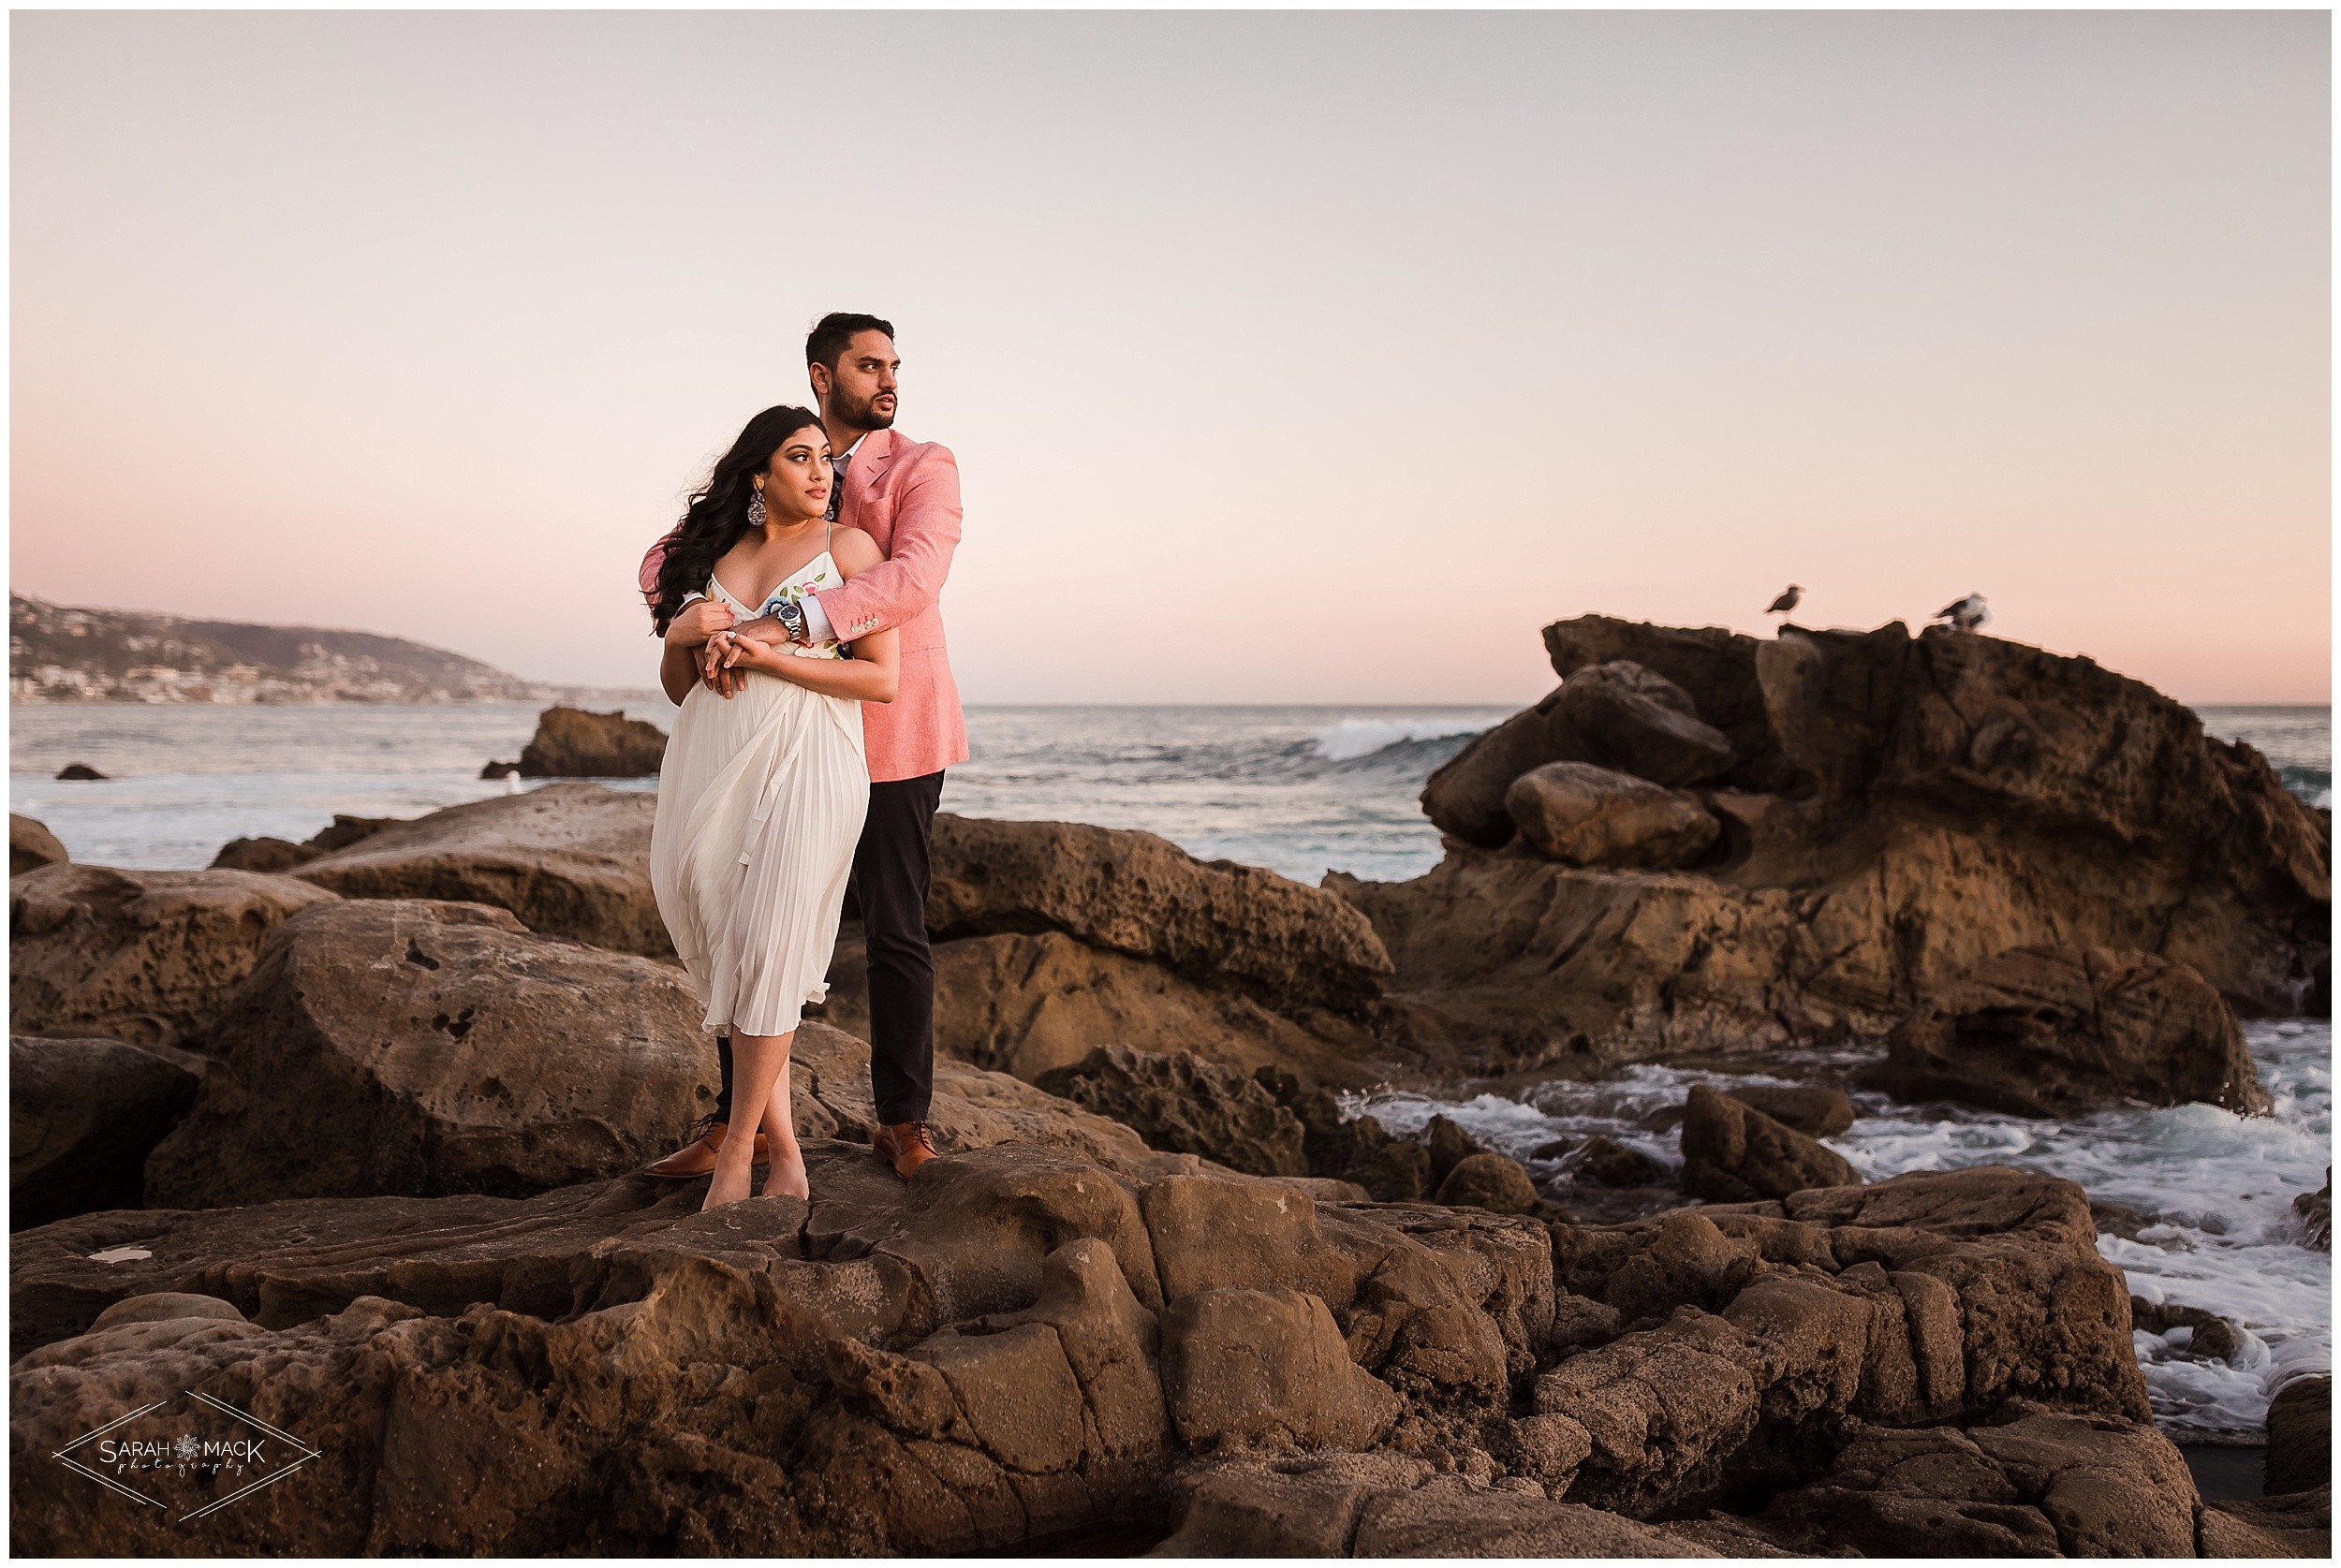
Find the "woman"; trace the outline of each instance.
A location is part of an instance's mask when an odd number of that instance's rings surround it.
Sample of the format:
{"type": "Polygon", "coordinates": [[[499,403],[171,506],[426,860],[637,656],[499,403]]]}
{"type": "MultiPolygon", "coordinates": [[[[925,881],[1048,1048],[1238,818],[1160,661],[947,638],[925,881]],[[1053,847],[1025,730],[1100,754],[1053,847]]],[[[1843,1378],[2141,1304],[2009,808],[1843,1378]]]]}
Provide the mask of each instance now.
{"type": "Polygon", "coordinates": [[[833,476],[829,443],[817,415],[783,405],[756,415],[690,502],[680,533],[659,564],[653,617],[664,638],[660,682],[681,710],[662,765],[652,843],[652,880],[658,905],[705,1012],[702,1029],[731,1033],[734,1069],[732,1109],[703,1210],[749,1196],[758,1123],[769,1136],[770,1168],[762,1193],[809,1196],[803,1159],[792,1133],[788,1054],[803,1004],[823,999],[846,886],[869,799],[860,703],[894,698],[898,666],[895,633],[806,646],[789,641],[774,613],[817,588],[833,588],[881,563],[881,550],[866,534],[823,522],[833,476]]]}

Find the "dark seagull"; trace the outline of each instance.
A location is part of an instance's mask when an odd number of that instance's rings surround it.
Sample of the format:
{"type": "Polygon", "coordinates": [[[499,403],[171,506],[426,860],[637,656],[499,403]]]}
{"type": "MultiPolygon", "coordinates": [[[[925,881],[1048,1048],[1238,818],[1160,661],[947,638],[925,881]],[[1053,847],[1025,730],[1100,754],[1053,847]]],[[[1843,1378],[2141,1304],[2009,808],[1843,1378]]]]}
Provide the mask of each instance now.
{"type": "Polygon", "coordinates": [[[1773,601],[1767,609],[1766,614],[1786,614],[1793,611],[1801,601],[1802,591],[1801,586],[1792,583],[1773,601]]]}

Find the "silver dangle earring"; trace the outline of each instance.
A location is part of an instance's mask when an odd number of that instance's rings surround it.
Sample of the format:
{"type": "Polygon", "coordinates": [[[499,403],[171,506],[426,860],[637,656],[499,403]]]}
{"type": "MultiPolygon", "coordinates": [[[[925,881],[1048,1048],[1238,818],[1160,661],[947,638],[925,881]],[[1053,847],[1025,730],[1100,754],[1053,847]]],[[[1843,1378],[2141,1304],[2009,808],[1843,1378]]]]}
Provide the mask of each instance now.
{"type": "Polygon", "coordinates": [[[763,527],[767,521],[769,514],[759,486],[753,490],[746,514],[748,524],[752,527],[763,527]]]}

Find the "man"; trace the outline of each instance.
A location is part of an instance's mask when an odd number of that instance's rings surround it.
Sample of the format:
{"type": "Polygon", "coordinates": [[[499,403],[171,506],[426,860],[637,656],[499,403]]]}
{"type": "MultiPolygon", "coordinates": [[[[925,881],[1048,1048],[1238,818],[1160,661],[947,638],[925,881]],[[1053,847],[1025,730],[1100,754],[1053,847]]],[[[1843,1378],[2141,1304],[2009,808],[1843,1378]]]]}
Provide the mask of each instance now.
{"type": "MultiPolygon", "coordinates": [[[[868,817],[855,855],[853,879],[866,935],[876,1154],[905,1180],[936,1152],[927,1123],[933,1072],[934,966],[924,921],[932,828],[946,769],[967,758],[964,726],[937,604],[961,532],[962,509],[955,459],[943,446],[911,441],[894,432],[899,365],[891,324],[873,315],[835,313],[817,323],[806,342],[808,374],[831,443],[836,472],[830,505],[835,521],[870,533],[889,559],[846,584],[805,598],[802,621],[785,626],[793,640],[808,643],[899,628],[901,668],[895,701],[862,707],[866,752],[872,784],[868,817]]],[[[732,1071],[729,1037],[718,1036],[723,1090],[693,1143],[645,1168],[649,1174],[681,1178],[708,1174],[728,1130],[732,1071]]],[[[729,675],[711,661],[703,672],[719,690],[729,675]]],[[[643,565],[648,581],[668,541],[662,538],[643,565]]]]}

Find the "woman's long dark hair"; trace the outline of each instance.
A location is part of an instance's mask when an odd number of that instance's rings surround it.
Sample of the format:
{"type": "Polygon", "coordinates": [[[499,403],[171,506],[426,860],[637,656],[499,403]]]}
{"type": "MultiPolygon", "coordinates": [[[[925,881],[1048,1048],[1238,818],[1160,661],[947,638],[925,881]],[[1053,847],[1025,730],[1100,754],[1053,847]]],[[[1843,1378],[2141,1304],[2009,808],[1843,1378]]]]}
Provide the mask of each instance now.
{"type": "Polygon", "coordinates": [[[662,637],[690,593],[703,593],[715,563],[748,532],[747,507],[754,491],[753,477],[768,470],[773,455],[796,432],[819,423],[818,416],[802,407],[778,404],[753,417],[725,455],[715,463],[706,483],[691,495],[679,528],[667,547],[658,568],[653,613],[655,632],[662,637]]]}

